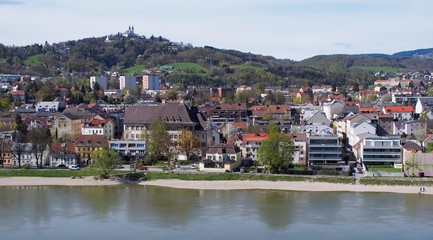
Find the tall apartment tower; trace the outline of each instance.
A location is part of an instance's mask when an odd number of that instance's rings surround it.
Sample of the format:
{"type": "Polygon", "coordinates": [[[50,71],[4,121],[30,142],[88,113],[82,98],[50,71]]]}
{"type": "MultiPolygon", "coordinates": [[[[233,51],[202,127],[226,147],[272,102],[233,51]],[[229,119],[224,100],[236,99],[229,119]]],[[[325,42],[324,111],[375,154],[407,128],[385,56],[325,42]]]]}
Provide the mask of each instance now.
{"type": "Polygon", "coordinates": [[[99,77],[94,76],[90,77],[90,86],[92,90],[96,81],[97,82],[102,90],[107,90],[107,78],[102,76],[100,77],[99,77]]]}
{"type": "Polygon", "coordinates": [[[159,76],[155,75],[144,75],[143,78],[143,90],[160,90],[159,76]]]}
{"type": "Polygon", "coordinates": [[[119,79],[119,85],[120,90],[123,90],[125,88],[131,89],[135,89],[137,85],[136,82],[136,77],[132,76],[120,76],[119,79]]]}

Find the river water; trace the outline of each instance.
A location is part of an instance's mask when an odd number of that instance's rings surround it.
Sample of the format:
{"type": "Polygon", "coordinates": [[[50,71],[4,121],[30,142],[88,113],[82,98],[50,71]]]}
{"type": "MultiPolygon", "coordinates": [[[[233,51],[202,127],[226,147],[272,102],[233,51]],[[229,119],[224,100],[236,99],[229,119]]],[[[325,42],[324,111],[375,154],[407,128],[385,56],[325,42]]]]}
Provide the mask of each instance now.
{"type": "Polygon", "coordinates": [[[333,193],[262,190],[188,190],[149,186],[124,185],[104,187],[0,187],[0,239],[123,239],[127,240],[140,239],[310,239],[431,239],[433,226],[433,196],[412,194],[368,193],[333,193]]]}

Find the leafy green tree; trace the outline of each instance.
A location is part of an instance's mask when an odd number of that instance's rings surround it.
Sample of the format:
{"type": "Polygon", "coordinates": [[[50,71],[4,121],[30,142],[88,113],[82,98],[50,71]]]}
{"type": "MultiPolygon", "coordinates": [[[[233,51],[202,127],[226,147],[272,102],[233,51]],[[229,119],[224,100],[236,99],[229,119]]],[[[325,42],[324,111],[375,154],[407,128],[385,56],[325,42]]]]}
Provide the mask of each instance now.
{"type": "Polygon", "coordinates": [[[426,153],[431,153],[433,150],[433,142],[429,142],[426,147],[426,151],[425,149],[426,153]]]}
{"type": "Polygon", "coordinates": [[[145,138],[147,141],[147,155],[146,157],[149,162],[153,163],[160,159],[168,154],[171,141],[167,128],[166,124],[163,120],[159,119],[150,124],[149,128],[150,134],[146,134],[145,138]]]}
{"type": "Polygon", "coordinates": [[[270,124],[268,131],[268,138],[262,142],[258,150],[258,161],[266,165],[270,173],[280,173],[288,170],[290,164],[293,160],[294,147],[292,141],[289,136],[285,134],[280,132],[278,127],[274,124],[270,124]]]}
{"type": "Polygon", "coordinates": [[[93,151],[91,154],[92,162],[93,166],[97,167],[100,171],[101,178],[108,178],[110,173],[120,165],[123,163],[121,156],[114,150],[112,149],[109,150],[105,149],[100,149],[93,151]]]}
{"type": "Polygon", "coordinates": [[[177,95],[176,90],[172,89],[168,90],[165,94],[165,97],[170,100],[175,100],[177,99],[177,95]]]}
{"type": "Polygon", "coordinates": [[[285,97],[281,92],[277,92],[274,96],[274,102],[275,104],[280,105],[285,104],[285,97]]]}

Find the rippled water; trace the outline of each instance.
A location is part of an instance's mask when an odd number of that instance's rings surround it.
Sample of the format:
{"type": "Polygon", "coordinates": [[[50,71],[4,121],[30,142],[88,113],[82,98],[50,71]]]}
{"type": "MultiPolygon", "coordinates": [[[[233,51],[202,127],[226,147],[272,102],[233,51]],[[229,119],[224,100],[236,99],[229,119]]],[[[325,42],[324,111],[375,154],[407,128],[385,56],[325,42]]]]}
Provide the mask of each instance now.
{"type": "Polygon", "coordinates": [[[433,215],[433,197],[426,195],[363,193],[330,193],[259,190],[224,191],[216,190],[184,190],[150,186],[114,186],[110,187],[0,187],[0,239],[180,239],[372,239],[430,239],[432,235],[433,215]]]}

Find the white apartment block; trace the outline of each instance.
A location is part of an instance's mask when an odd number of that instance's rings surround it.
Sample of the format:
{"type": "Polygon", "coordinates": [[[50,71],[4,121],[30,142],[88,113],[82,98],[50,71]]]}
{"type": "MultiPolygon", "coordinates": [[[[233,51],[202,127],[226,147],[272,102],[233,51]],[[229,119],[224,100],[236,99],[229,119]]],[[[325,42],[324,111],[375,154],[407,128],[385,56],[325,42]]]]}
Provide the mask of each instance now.
{"type": "Polygon", "coordinates": [[[92,90],[93,88],[95,83],[97,82],[102,90],[106,90],[107,88],[107,78],[102,76],[100,77],[93,76],[91,77],[90,78],[90,86],[92,90]]]}
{"type": "Polygon", "coordinates": [[[143,90],[160,90],[159,76],[155,75],[144,75],[142,81],[143,90]]]}
{"type": "Polygon", "coordinates": [[[135,89],[137,85],[136,81],[136,77],[132,76],[120,76],[119,79],[119,86],[120,90],[122,90],[126,88],[131,89],[135,89]]]}

